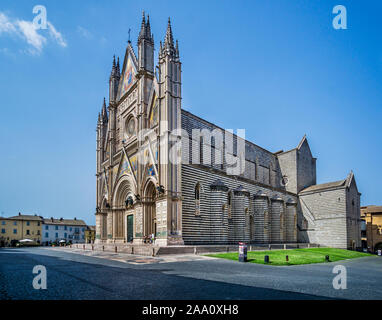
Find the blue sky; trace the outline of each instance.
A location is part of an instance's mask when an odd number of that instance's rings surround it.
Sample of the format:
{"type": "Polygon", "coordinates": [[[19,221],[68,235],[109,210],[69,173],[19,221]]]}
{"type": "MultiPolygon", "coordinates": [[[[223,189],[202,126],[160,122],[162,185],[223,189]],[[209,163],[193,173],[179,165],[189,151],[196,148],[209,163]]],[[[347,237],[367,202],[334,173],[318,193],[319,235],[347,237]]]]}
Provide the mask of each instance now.
{"type": "Polygon", "coordinates": [[[143,9],[149,14],[156,47],[165,34],[168,15],[172,18],[174,36],[179,40],[183,77],[183,108],[225,128],[244,128],[248,139],[271,151],[294,148],[306,132],[313,154],[317,159],[317,183],[344,179],[350,170],[354,171],[363,204],[381,204],[380,191],[382,150],[380,125],[382,117],[382,58],[381,23],[382,3],[378,1],[300,1],[296,0],[240,1],[211,0],[203,1],[45,1],[38,2],[2,0],[0,7],[0,91],[1,95],[0,144],[1,155],[0,212],[7,216],[21,212],[66,218],[78,217],[94,225],[95,195],[95,144],[97,115],[107,91],[113,53],[123,58],[130,27],[134,46],[138,35],[143,9]],[[30,31],[30,23],[34,17],[32,10],[36,4],[45,5],[50,26],[47,30],[30,31]],[[333,7],[339,4],[346,5],[348,30],[336,30],[332,27],[333,7]]]}

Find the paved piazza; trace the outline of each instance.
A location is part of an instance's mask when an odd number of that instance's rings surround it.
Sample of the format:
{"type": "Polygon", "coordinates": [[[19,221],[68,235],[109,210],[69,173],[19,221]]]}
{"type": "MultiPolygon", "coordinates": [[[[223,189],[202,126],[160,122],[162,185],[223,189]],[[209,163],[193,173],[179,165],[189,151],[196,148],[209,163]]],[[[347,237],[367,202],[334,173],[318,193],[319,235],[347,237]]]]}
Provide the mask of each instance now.
{"type": "Polygon", "coordinates": [[[382,258],[375,256],[333,263],[280,267],[252,264],[192,255],[179,255],[152,257],[57,248],[24,248],[12,249],[2,248],[0,252],[0,299],[177,299],[329,299],[333,298],[346,299],[380,299],[382,295],[382,258]],[[34,275],[31,271],[35,265],[44,265],[47,270],[47,290],[34,290],[32,284],[34,275]],[[335,276],[332,272],[334,266],[340,264],[345,266],[347,271],[347,290],[335,290],[332,285],[332,281],[335,276]]]}

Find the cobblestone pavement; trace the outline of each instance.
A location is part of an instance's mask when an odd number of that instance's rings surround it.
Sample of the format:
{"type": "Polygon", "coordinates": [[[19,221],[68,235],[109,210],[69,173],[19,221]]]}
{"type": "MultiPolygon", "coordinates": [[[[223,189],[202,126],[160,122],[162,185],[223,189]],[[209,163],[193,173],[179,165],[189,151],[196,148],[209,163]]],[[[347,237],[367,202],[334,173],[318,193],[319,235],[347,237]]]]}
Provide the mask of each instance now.
{"type": "Polygon", "coordinates": [[[332,298],[351,299],[380,299],[382,295],[382,259],[378,257],[362,258],[340,262],[347,268],[348,279],[346,290],[335,290],[331,284],[335,275],[332,270],[337,263],[319,264],[300,266],[280,267],[268,266],[190,255],[167,257],[146,257],[100,252],[90,252],[75,253],[68,250],[41,248],[17,248],[15,249],[0,249],[0,299],[168,299],[172,300],[185,299],[324,299],[332,298]],[[33,275],[32,270],[35,265],[44,265],[47,270],[47,290],[35,290],[32,285],[33,275]]]}

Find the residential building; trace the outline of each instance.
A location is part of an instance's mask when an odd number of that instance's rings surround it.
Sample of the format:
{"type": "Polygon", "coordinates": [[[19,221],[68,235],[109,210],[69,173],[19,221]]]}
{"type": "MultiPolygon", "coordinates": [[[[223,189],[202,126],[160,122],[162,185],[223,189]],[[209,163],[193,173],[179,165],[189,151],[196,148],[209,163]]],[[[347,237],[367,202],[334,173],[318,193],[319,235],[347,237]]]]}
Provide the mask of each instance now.
{"type": "Polygon", "coordinates": [[[361,231],[362,243],[363,248],[365,248],[370,252],[375,252],[378,250],[382,250],[382,206],[370,205],[361,207],[361,218],[364,222],[364,226],[361,231]]]}
{"type": "Polygon", "coordinates": [[[62,219],[64,218],[56,219],[52,217],[51,218],[43,220],[42,231],[42,241],[45,245],[58,242],[62,240],[73,243],[85,243],[85,231],[87,226],[85,222],[76,218],[72,219],[62,219]]]}
{"type": "Polygon", "coordinates": [[[95,226],[87,226],[85,230],[85,243],[94,243],[95,239],[96,232],[95,231],[95,226]]]}
{"type": "Polygon", "coordinates": [[[40,244],[42,240],[42,224],[43,218],[37,214],[31,215],[19,213],[17,216],[7,217],[0,217],[0,246],[7,246],[11,245],[17,241],[24,239],[28,239],[33,240],[33,243],[40,244]]]}

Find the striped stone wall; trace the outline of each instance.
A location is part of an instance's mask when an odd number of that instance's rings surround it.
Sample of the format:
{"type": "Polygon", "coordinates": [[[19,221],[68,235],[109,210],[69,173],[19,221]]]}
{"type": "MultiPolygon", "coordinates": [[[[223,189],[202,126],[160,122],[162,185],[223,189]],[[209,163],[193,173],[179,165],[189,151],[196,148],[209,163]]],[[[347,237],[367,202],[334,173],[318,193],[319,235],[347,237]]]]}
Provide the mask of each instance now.
{"type": "MultiPolygon", "coordinates": [[[[225,130],[182,109],[181,125],[182,127],[182,164],[190,164],[201,163],[208,167],[226,172],[233,160],[232,160],[237,154],[238,139],[242,139],[234,134],[225,134],[225,130]],[[212,137],[216,133],[221,134],[222,140],[222,144],[217,143],[211,136],[207,138],[197,139],[193,136],[193,129],[202,130],[212,133],[212,137]],[[222,159],[222,161],[217,161],[217,159],[222,159]]],[[[244,141],[245,149],[245,165],[240,176],[253,181],[274,187],[285,188],[281,184],[281,170],[276,156],[271,152],[260,147],[246,140],[244,141]]]]}
{"type": "Polygon", "coordinates": [[[182,193],[183,197],[182,210],[182,236],[185,244],[226,244],[244,241],[249,243],[296,242],[297,238],[296,227],[293,223],[295,218],[296,206],[290,206],[286,203],[297,203],[297,199],[294,195],[237,179],[196,165],[182,165],[182,193]],[[195,186],[200,183],[200,211],[196,211],[195,186]],[[228,193],[232,194],[231,203],[229,206],[228,193]],[[217,187],[213,187],[218,180],[221,184],[217,187]],[[283,223],[279,218],[282,217],[283,223]]]}
{"type": "Polygon", "coordinates": [[[267,196],[264,192],[264,194],[254,195],[254,217],[255,231],[254,238],[255,242],[264,243],[269,242],[269,237],[268,232],[269,228],[268,213],[268,209],[269,211],[268,205],[269,201],[267,196]]]}
{"type": "Polygon", "coordinates": [[[270,235],[271,233],[270,242],[281,242],[283,241],[282,236],[282,223],[281,223],[283,212],[283,202],[282,198],[278,198],[274,199],[271,199],[271,215],[270,213],[271,221],[271,228],[270,235]]]}

